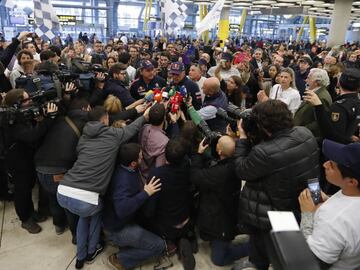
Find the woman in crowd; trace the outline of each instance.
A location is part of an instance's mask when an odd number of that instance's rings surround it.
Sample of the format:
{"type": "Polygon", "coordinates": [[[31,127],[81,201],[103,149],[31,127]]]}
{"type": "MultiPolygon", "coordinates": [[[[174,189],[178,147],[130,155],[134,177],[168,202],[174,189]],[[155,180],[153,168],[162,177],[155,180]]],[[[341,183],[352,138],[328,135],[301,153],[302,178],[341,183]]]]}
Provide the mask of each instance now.
{"type": "Polygon", "coordinates": [[[268,97],[264,91],[259,91],[257,98],[260,102],[264,102],[269,99],[280,100],[287,104],[290,111],[294,114],[300,105],[301,103],[301,98],[299,92],[296,88],[295,81],[295,76],[294,71],[290,68],[284,68],[280,74],[280,83],[273,86],[268,97]]]}

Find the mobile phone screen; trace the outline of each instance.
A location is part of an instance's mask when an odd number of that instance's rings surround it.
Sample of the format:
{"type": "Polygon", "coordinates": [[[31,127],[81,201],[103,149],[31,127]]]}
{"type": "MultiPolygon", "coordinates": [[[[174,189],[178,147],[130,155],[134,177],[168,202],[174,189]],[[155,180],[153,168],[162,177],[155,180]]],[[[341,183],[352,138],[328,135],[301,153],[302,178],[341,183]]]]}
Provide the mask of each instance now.
{"type": "Polygon", "coordinates": [[[318,203],[322,202],[321,194],[321,190],[319,182],[317,178],[313,178],[315,179],[309,179],[308,182],[308,187],[311,193],[311,195],[315,205],[320,204],[318,203]]]}

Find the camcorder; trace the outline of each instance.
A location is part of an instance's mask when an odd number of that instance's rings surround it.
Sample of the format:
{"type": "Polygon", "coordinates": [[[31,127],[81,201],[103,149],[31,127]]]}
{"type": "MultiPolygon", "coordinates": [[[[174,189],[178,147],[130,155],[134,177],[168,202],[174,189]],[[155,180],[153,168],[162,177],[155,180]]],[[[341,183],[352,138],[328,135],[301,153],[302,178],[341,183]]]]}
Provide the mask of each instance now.
{"type": "Polygon", "coordinates": [[[230,124],[232,131],[236,133],[238,131],[237,124],[238,120],[242,119],[242,126],[248,138],[251,142],[254,145],[260,142],[263,138],[263,136],[259,129],[257,124],[255,120],[252,116],[252,109],[240,110],[242,109],[230,102],[225,110],[220,107],[217,111],[217,116],[222,118],[230,124]]]}
{"type": "MultiPolygon", "coordinates": [[[[0,120],[2,126],[6,124],[11,125],[17,122],[26,121],[32,120],[40,116],[44,116],[46,110],[49,103],[54,103],[57,105],[59,105],[61,101],[56,90],[52,90],[50,91],[40,91],[29,93],[29,100],[31,100],[31,105],[26,107],[22,107],[22,101],[15,104],[11,107],[0,107],[0,120]]],[[[54,112],[49,116],[56,116],[58,112],[54,112]]]]}

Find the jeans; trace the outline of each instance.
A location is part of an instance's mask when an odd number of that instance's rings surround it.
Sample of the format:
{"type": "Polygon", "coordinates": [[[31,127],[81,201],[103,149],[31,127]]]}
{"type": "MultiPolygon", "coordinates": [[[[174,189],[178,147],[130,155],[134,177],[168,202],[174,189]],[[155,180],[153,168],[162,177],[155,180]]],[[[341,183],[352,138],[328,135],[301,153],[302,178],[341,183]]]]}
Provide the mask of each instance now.
{"type": "Polygon", "coordinates": [[[249,255],[249,248],[247,243],[236,244],[236,245],[231,242],[233,241],[227,241],[216,239],[211,241],[211,259],[214,264],[218,266],[223,266],[231,264],[235,261],[243,257],[245,257],[249,255]]]}
{"type": "Polygon", "coordinates": [[[50,210],[53,218],[53,224],[62,227],[68,224],[71,232],[73,236],[76,235],[76,230],[78,219],[78,217],[60,206],[57,200],[56,195],[58,185],[59,184],[53,181],[53,175],[49,174],[44,174],[37,171],[38,178],[40,183],[44,190],[47,197],[48,197],[50,210]]]}
{"type": "Polygon", "coordinates": [[[143,262],[150,258],[156,257],[161,255],[165,250],[166,246],[165,241],[158,236],[150,232],[135,224],[128,224],[120,231],[113,232],[109,232],[108,238],[120,247],[120,251],[116,255],[118,260],[126,269],[130,269],[134,268],[143,262]]]}
{"type": "Polygon", "coordinates": [[[96,250],[97,245],[100,239],[101,225],[101,217],[102,203],[99,197],[99,205],[94,205],[86,202],[62,195],[57,192],[57,197],[59,204],[63,207],[67,209],[74,214],[79,216],[76,235],[77,239],[77,260],[84,260],[88,254],[93,254],[96,250]]]}

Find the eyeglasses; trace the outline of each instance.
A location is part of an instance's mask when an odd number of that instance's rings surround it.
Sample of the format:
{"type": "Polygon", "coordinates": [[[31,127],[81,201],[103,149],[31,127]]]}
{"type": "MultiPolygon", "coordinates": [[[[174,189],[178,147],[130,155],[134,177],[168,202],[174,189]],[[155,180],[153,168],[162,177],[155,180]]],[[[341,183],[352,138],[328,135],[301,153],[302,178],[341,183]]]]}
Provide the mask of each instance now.
{"type": "Polygon", "coordinates": [[[121,75],[126,75],[128,73],[126,72],[120,72],[121,75]]]}

